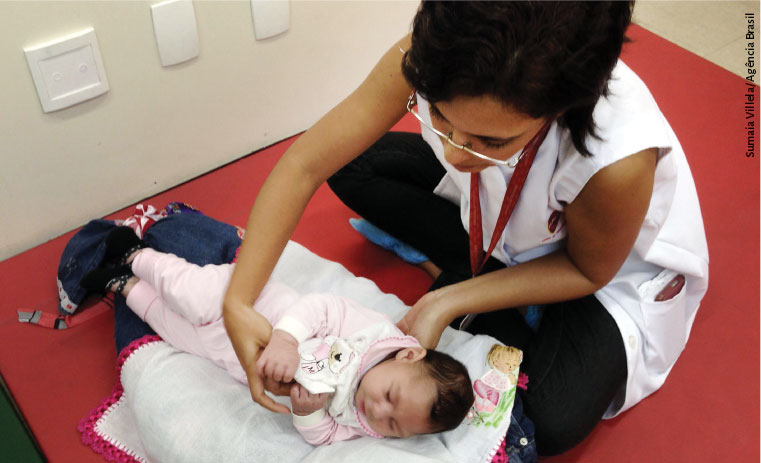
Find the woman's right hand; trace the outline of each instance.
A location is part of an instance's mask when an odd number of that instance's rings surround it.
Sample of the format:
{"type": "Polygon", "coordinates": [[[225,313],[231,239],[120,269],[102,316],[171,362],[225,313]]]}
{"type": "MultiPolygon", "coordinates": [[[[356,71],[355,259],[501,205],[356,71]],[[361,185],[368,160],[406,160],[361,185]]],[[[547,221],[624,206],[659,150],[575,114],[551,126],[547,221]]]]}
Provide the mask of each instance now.
{"type": "Polygon", "coordinates": [[[442,291],[439,290],[427,293],[422,297],[418,301],[404,316],[396,325],[403,332],[416,338],[424,348],[435,349],[443,332],[449,324],[455,318],[451,313],[451,309],[447,304],[447,298],[441,297],[442,291]]]}
{"type": "Polygon", "coordinates": [[[258,374],[256,363],[263,350],[267,345],[270,339],[272,330],[270,323],[260,314],[248,307],[238,308],[226,307],[223,319],[229,337],[242,366],[246,374],[251,395],[254,401],[271,411],[279,413],[289,414],[290,410],[285,405],[277,403],[265,393],[265,389],[270,391],[276,395],[290,395],[290,385],[263,378],[258,374]]]}

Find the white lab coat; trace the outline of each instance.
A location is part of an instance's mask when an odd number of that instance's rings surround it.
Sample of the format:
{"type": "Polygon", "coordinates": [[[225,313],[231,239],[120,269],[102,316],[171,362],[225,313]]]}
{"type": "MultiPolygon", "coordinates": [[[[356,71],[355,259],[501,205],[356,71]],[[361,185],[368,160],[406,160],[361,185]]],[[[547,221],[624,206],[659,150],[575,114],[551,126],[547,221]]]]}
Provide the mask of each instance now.
{"type": "MultiPolygon", "coordinates": [[[[600,140],[588,137],[587,146],[594,156],[584,158],[575,149],[568,131],[553,123],[544,142],[539,149],[511,218],[492,256],[510,266],[548,254],[564,245],[566,234],[562,215],[565,205],[572,202],[590,178],[601,169],[629,155],[654,147],[659,150],[653,194],[647,214],[631,253],[611,282],[595,294],[617,323],[626,349],[628,373],[626,388],[612,402],[604,417],[609,418],[629,408],[659,388],[663,383],[685,345],[699,304],[708,286],[708,253],[701,213],[692,175],[679,142],[646,86],[632,70],[619,60],[609,84],[610,96],[600,99],[593,113],[600,140]],[[681,292],[668,301],[654,302],[651,294],[645,294],[646,285],[665,269],[685,275],[685,285],[681,292]]],[[[484,249],[488,248],[504,195],[513,171],[510,167],[496,166],[480,172],[484,249]]],[[[434,192],[460,205],[462,223],[467,230],[469,221],[469,174],[458,172],[444,160],[442,140],[423,126],[422,133],[447,172],[434,192]]],[[[428,103],[418,94],[419,113],[430,124],[428,103]]]]}

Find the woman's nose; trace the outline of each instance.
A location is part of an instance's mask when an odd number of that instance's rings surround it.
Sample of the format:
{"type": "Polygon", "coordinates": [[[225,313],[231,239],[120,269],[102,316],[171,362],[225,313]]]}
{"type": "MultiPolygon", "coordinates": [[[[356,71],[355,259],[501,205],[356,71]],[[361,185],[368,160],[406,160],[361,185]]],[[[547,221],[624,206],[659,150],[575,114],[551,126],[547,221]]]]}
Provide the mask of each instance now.
{"type": "MultiPolygon", "coordinates": [[[[454,146],[449,143],[445,140],[443,140],[444,152],[444,157],[447,162],[455,166],[456,166],[468,160],[471,155],[465,151],[454,146]]],[[[459,140],[455,141],[454,139],[452,140],[459,144],[459,140]]]]}

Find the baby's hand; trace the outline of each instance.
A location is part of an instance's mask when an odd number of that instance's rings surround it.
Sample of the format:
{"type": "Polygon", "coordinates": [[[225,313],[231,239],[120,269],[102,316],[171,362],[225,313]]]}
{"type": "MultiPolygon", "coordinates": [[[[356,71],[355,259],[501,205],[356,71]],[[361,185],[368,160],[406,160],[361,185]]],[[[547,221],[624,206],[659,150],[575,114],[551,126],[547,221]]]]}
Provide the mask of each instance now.
{"type": "Polygon", "coordinates": [[[306,416],[311,414],[320,409],[324,408],[327,402],[328,397],[328,393],[312,394],[300,384],[296,383],[291,387],[290,394],[292,409],[292,413],[299,416],[306,416]]]}
{"type": "Polygon", "coordinates": [[[294,337],[286,332],[281,330],[274,330],[266,347],[257,362],[257,370],[260,376],[268,378],[280,382],[287,383],[292,381],[299,364],[298,343],[294,337]]]}

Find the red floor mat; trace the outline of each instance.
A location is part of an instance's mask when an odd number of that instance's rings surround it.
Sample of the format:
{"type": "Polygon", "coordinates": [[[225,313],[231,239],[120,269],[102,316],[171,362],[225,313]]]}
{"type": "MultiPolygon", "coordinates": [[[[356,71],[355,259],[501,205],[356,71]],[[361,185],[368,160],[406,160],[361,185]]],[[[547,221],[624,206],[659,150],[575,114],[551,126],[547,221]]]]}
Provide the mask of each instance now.
{"type": "MultiPolygon", "coordinates": [[[[544,460],[549,462],[708,461],[757,462],[759,453],[759,158],[746,159],[747,136],[744,104],[746,81],[634,25],[629,32],[634,42],[626,46],[624,59],[648,84],[679,137],[690,161],[700,196],[709,243],[711,280],[708,293],[698,314],[688,346],[661,390],[618,418],[601,423],[583,444],[565,455],[544,460]]],[[[102,458],[80,443],[76,425],[111,389],[114,382],[115,354],[112,339],[113,320],[109,311],[80,326],[60,332],[16,323],[16,308],[42,309],[53,313],[56,299],[55,274],[60,253],[73,232],[0,263],[0,291],[4,296],[0,311],[0,370],[48,459],[53,462],[103,462],[102,458]]],[[[361,239],[347,224],[351,213],[323,186],[310,204],[293,238],[320,255],[342,263],[356,274],[375,280],[383,290],[396,293],[407,303],[413,303],[430,283],[425,274],[361,239]]],[[[290,139],[145,201],[158,207],[175,200],[187,202],[219,220],[244,226],[251,202],[271,167],[294,140],[290,139]]],[[[412,119],[405,119],[400,126],[409,130],[418,130],[412,119]]],[[[131,209],[117,212],[109,218],[124,218],[131,209]]]]}

